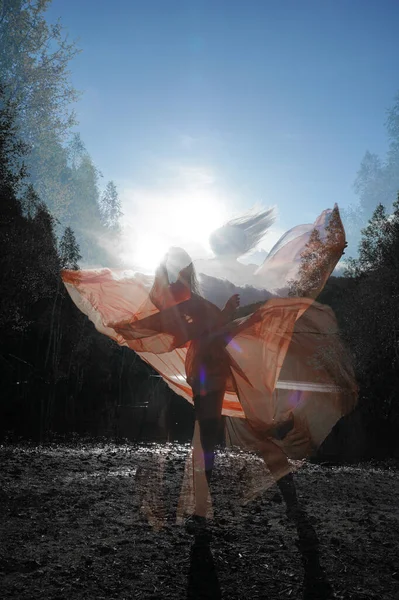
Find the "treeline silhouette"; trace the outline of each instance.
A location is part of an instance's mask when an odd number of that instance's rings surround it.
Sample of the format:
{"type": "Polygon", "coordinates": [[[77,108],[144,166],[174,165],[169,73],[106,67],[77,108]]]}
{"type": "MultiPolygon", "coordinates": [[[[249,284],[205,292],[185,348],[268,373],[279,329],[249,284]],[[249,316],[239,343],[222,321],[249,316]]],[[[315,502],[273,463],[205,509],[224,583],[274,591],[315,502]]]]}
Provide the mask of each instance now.
{"type": "Polygon", "coordinates": [[[340,422],[332,436],[341,434],[340,447],[347,446],[346,454],[376,456],[393,455],[399,457],[399,404],[398,399],[399,377],[399,194],[388,214],[382,203],[377,206],[367,226],[363,230],[357,259],[350,259],[343,277],[331,278],[318,300],[334,308],[345,341],[351,351],[359,388],[359,405],[355,413],[340,422]]]}
{"type": "MultiPolygon", "coordinates": [[[[0,77],[0,279],[0,372],[2,384],[0,406],[0,435],[44,440],[54,433],[102,435],[135,439],[191,439],[193,414],[188,403],[174,395],[156,374],[131,351],[100,335],[70,300],[60,279],[60,270],[65,267],[75,269],[85,263],[116,267],[121,213],[117,189],[111,180],[100,193],[99,174],[77,133],[72,133],[73,114],[69,107],[77,96],[68,79],[67,66],[78,50],[66,40],[61,25],[49,26],[43,17],[47,0],[2,3],[0,19],[0,35],[2,58],[0,77]]],[[[399,99],[389,117],[390,151],[384,165],[367,153],[357,180],[360,197],[360,208],[350,226],[364,225],[371,203],[378,204],[378,186],[384,184],[381,195],[388,209],[378,205],[361,235],[358,258],[348,261],[345,274],[329,280],[319,300],[331,306],[336,314],[345,340],[352,354],[360,390],[358,409],[338,424],[320,450],[319,459],[341,459],[399,455],[399,410],[397,396],[399,377],[399,203],[391,192],[399,188],[399,99]]],[[[306,250],[306,267],[311,269],[315,239],[306,250]]]]}
{"type": "Polygon", "coordinates": [[[0,253],[1,268],[0,355],[1,392],[0,423],[1,434],[43,438],[51,431],[114,435],[127,432],[126,423],[136,423],[134,433],[150,437],[160,435],[165,427],[157,427],[165,421],[165,406],[170,405],[173,396],[149,368],[132,353],[101,336],[71,302],[60,279],[60,268],[76,268],[83,264],[112,267],[119,266],[119,252],[121,206],[115,184],[111,181],[100,190],[101,173],[94,164],[76,128],[73,104],[80,95],[70,82],[69,65],[79,51],[75,43],[70,41],[60,22],[50,25],[44,16],[50,0],[17,1],[11,0],[0,5],[0,80],[1,164],[0,253]],[[164,395],[163,405],[150,400],[164,395]],[[151,408],[132,409],[149,403],[151,408]]]}
{"type": "MultiPolygon", "coordinates": [[[[24,147],[18,140],[12,109],[3,102],[0,114],[0,185],[1,201],[0,224],[0,256],[1,270],[0,321],[1,405],[0,422],[3,435],[11,431],[16,435],[43,439],[49,431],[88,433],[95,435],[118,435],[118,406],[142,406],[162,390],[167,405],[171,400],[171,396],[159,380],[152,379],[150,369],[129,350],[119,346],[98,333],[87,319],[71,302],[60,279],[61,267],[76,268],[80,253],[72,231],[69,227],[58,244],[54,232],[54,219],[26,180],[23,169],[15,169],[15,159],[20,158],[24,147]]],[[[157,437],[157,430],[146,428],[139,410],[134,418],[142,424],[141,433],[157,437]]],[[[121,417],[129,418],[127,414],[119,410],[121,417]]],[[[146,420],[157,424],[158,418],[146,420]]]]}

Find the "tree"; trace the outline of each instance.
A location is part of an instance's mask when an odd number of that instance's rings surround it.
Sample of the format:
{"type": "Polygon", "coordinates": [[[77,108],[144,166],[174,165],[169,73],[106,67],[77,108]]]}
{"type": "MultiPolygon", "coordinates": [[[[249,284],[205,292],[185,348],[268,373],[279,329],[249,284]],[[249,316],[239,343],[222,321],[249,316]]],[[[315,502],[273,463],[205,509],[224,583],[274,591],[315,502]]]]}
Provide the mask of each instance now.
{"type": "MultiPolygon", "coordinates": [[[[62,77],[67,75],[62,63],[62,49],[56,47],[56,41],[44,36],[47,27],[42,14],[48,1],[6,0],[0,4],[0,39],[2,47],[0,86],[0,373],[2,384],[0,403],[0,434],[11,428],[30,437],[38,433],[42,436],[51,429],[61,431],[86,431],[91,420],[99,427],[101,414],[114,412],[119,386],[129,395],[134,387],[128,388],[132,373],[146,379],[148,372],[133,353],[126,353],[124,365],[118,359],[124,350],[98,332],[67,298],[67,293],[60,279],[60,267],[76,268],[79,258],[79,248],[71,226],[76,222],[79,235],[86,241],[87,253],[98,258],[99,250],[95,243],[109,230],[100,223],[98,172],[77,135],[72,141],[74,157],[69,153],[63,136],[68,132],[68,119],[63,117],[63,110],[70,110],[62,77]],[[49,65],[36,60],[31,52],[38,51],[42,39],[48,39],[41,51],[45,58],[47,43],[57,54],[49,62],[54,69],[53,88],[49,84],[39,103],[41,79],[49,65]],[[66,222],[58,253],[56,238],[57,218],[66,222]]],[[[51,68],[47,73],[50,82],[52,74],[51,68]]]]}
{"type": "Polygon", "coordinates": [[[101,197],[101,209],[102,221],[105,226],[114,230],[119,230],[119,222],[122,215],[121,205],[115,183],[113,181],[109,181],[101,197]]]}
{"type": "Polygon", "coordinates": [[[78,169],[81,163],[83,156],[87,155],[87,151],[79,133],[75,132],[69,142],[67,149],[69,164],[72,170],[75,171],[78,169]]]}
{"type": "Polygon", "coordinates": [[[387,154],[384,160],[369,151],[365,153],[354,183],[354,189],[359,199],[359,205],[343,211],[345,224],[351,239],[351,249],[354,253],[361,239],[360,230],[365,227],[375,208],[379,204],[384,205],[389,213],[393,207],[393,201],[399,188],[399,93],[395,98],[393,105],[388,111],[385,124],[388,136],[389,146],[387,154]]]}
{"type": "Polygon", "coordinates": [[[7,0],[0,3],[0,30],[1,64],[0,77],[3,86],[5,101],[12,104],[15,115],[15,124],[18,130],[18,137],[30,151],[25,153],[23,159],[29,180],[41,200],[45,202],[56,218],[62,221],[65,213],[65,205],[70,206],[66,184],[68,180],[67,165],[67,155],[62,143],[68,134],[72,125],[76,122],[72,106],[79,96],[69,80],[69,64],[78,52],[75,43],[69,43],[60,22],[49,26],[44,15],[51,0],[7,0]]]}
{"type": "Polygon", "coordinates": [[[74,231],[82,256],[87,264],[107,264],[107,254],[105,250],[101,245],[103,236],[105,232],[101,220],[100,206],[99,201],[100,197],[99,182],[101,175],[100,171],[97,169],[88,153],[85,150],[81,155],[76,167],[77,168],[71,169],[70,181],[71,203],[68,219],[64,220],[63,224],[67,223],[67,226],[71,226],[74,231]]]}
{"type": "MultiPolygon", "coordinates": [[[[7,99],[4,85],[0,78],[0,154],[1,158],[0,165],[0,180],[2,197],[8,198],[13,192],[17,192],[23,184],[24,178],[26,174],[26,169],[22,161],[22,157],[26,155],[28,148],[17,135],[17,128],[15,116],[15,107],[11,101],[7,99]]],[[[4,213],[4,205],[2,208],[4,213]]]]}
{"type": "Polygon", "coordinates": [[[396,439],[399,425],[399,410],[397,404],[397,391],[399,382],[399,198],[393,203],[394,211],[388,216],[384,206],[380,203],[375,210],[367,226],[363,229],[358,258],[350,260],[347,272],[349,279],[345,295],[342,296],[341,313],[345,337],[354,357],[356,372],[361,391],[361,401],[360,406],[372,429],[380,422],[386,441],[396,439]]]}
{"type": "Polygon", "coordinates": [[[363,237],[360,242],[358,255],[358,259],[349,259],[347,268],[345,272],[345,276],[355,277],[379,268],[382,264],[383,256],[383,248],[386,243],[386,238],[388,221],[385,208],[382,204],[378,204],[367,226],[361,232],[363,237]]]}
{"type": "Polygon", "coordinates": [[[71,134],[71,128],[76,122],[73,106],[79,95],[71,83],[69,75],[69,65],[79,51],[74,42],[70,42],[59,21],[53,26],[46,21],[45,14],[50,0],[8,0],[0,4],[0,42],[2,50],[0,78],[2,82],[6,101],[13,106],[18,136],[29,149],[24,158],[28,181],[41,201],[45,203],[55,218],[55,229],[60,236],[68,225],[73,228],[86,263],[106,263],[106,254],[99,244],[101,233],[100,196],[98,186],[99,172],[94,165],[78,133],[71,134]]]}
{"type": "Polygon", "coordinates": [[[388,218],[385,227],[386,239],[387,243],[383,247],[383,260],[386,265],[393,273],[398,274],[399,272],[399,192],[396,200],[393,204],[393,213],[388,218]]]}
{"type": "Polygon", "coordinates": [[[67,133],[76,120],[71,106],[78,97],[78,93],[70,82],[68,68],[70,62],[79,52],[74,42],[70,43],[59,20],[55,25],[48,24],[45,18],[45,13],[51,0],[7,0],[0,3],[0,15],[1,79],[7,91],[7,100],[14,103],[18,121],[23,123],[24,138],[27,143],[35,144],[42,133],[47,130],[55,133],[57,138],[67,133]]]}
{"type": "Polygon", "coordinates": [[[29,306],[53,293],[55,280],[59,269],[58,259],[55,249],[55,241],[53,228],[54,222],[46,207],[40,201],[32,187],[24,182],[25,173],[23,162],[27,146],[18,139],[16,124],[16,111],[13,103],[0,95],[0,193],[1,197],[0,212],[0,263],[2,292],[1,297],[1,315],[0,326],[11,331],[16,327],[22,330],[30,324],[29,306]]]}
{"type": "Polygon", "coordinates": [[[318,229],[314,228],[311,232],[309,239],[301,255],[301,263],[298,272],[297,279],[290,282],[289,291],[289,296],[310,297],[317,297],[324,285],[335,265],[336,257],[342,247],[343,239],[343,229],[337,206],[336,205],[329,215],[329,219],[325,229],[326,235],[323,240],[318,229]]]}
{"type": "Polygon", "coordinates": [[[28,184],[27,187],[26,192],[23,197],[20,198],[24,212],[27,217],[31,219],[35,216],[41,203],[39,198],[32,184],[28,184]]]}
{"type": "Polygon", "coordinates": [[[79,270],[78,262],[82,258],[79,252],[79,247],[76,241],[73,231],[70,227],[67,227],[60,241],[59,246],[59,251],[61,266],[64,270],[65,269],[79,270]]]}
{"type": "Polygon", "coordinates": [[[1,65],[0,77],[4,87],[6,100],[13,103],[20,139],[30,147],[30,153],[25,155],[24,160],[30,180],[41,199],[53,210],[57,199],[64,197],[60,192],[60,183],[66,163],[65,152],[61,144],[76,121],[72,107],[79,95],[69,80],[69,64],[79,51],[74,43],[69,43],[60,22],[51,25],[47,23],[44,15],[51,0],[6,0],[0,4],[0,31],[1,65]]]}

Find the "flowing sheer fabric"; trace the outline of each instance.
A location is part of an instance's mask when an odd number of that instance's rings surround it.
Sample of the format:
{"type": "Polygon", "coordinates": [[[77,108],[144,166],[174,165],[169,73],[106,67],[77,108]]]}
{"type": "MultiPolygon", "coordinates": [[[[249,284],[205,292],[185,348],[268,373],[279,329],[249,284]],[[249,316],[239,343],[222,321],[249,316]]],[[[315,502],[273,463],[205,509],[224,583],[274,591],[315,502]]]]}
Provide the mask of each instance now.
{"type": "MultiPolygon", "coordinates": [[[[220,377],[226,384],[222,412],[226,417],[227,440],[232,444],[264,454],[272,449],[293,458],[304,458],[321,444],[339,418],[350,411],[356,403],[356,385],[348,357],[339,337],[337,325],[332,310],[314,301],[343,253],[345,245],[345,235],[337,207],[322,213],[313,225],[300,226],[285,234],[275,246],[262,266],[252,274],[245,289],[248,299],[244,316],[225,323],[220,308],[211,302],[192,294],[177,298],[162,269],[157,272],[155,279],[136,272],[105,269],[62,272],[62,278],[73,301],[89,318],[100,332],[135,351],[161,375],[171,389],[192,403],[194,393],[207,393],[220,387],[220,377]],[[255,302],[250,304],[251,288],[255,302]]],[[[208,277],[208,298],[217,282],[213,265],[213,275],[208,277]]]]}

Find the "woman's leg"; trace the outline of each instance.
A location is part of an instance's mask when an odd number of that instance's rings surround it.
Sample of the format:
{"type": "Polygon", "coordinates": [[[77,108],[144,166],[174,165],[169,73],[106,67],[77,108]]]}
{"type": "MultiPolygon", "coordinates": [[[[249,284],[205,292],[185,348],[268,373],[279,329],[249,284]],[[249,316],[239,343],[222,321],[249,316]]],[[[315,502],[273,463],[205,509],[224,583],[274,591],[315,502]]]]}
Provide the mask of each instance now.
{"type": "Polygon", "coordinates": [[[287,507],[287,512],[289,514],[298,507],[298,503],[294,479],[287,457],[281,449],[276,444],[268,440],[262,445],[262,457],[269,469],[279,488],[287,507]]]}
{"type": "Polygon", "coordinates": [[[204,466],[206,478],[209,486],[211,480],[215,459],[215,448],[217,444],[219,436],[221,423],[221,418],[214,418],[210,419],[199,420],[200,439],[204,458],[204,466]]]}
{"type": "Polygon", "coordinates": [[[215,448],[219,439],[221,423],[221,416],[224,390],[220,390],[194,399],[196,418],[196,431],[194,437],[194,475],[195,497],[195,514],[200,516],[205,517],[207,512],[209,490],[215,459],[215,448]]]}

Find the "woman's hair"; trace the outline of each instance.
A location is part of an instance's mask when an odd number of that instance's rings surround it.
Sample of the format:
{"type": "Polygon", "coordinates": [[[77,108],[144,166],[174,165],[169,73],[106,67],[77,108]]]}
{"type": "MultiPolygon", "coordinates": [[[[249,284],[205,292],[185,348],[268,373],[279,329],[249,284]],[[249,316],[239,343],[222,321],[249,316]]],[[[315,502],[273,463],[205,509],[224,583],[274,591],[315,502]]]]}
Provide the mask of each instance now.
{"type": "Polygon", "coordinates": [[[275,220],[275,212],[274,208],[269,208],[260,212],[250,212],[231,220],[221,227],[213,232],[210,237],[210,244],[212,249],[216,256],[223,257],[232,257],[237,258],[253,250],[260,241],[275,220]]]}
{"type": "Polygon", "coordinates": [[[172,283],[180,277],[185,282],[187,286],[193,294],[200,295],[200,289],[194,266],[191,258],[187,252],[183,249],[178,247],[171,247],[168,251],[164,259],[161,264],[161,268],[163,268],[169,283],[172,283]]]}

